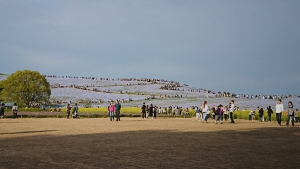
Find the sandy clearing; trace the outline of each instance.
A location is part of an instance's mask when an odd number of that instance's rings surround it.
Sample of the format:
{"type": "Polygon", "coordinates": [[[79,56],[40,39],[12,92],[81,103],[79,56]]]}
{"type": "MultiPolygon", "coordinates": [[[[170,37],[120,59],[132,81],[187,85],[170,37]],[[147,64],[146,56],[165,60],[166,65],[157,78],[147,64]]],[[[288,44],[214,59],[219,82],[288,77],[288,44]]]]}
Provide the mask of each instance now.
{"type": "Polygon", "coordinates": [[[237,124],[214,124],[212,119],[207,125],[190,118],[162,118],[156,119],[122,118],[120,122],[110,122],[108,118],[65,119],[47,118],[38,119],[32,118],[25,119],[0,119],[0,138],[1,152],[0,156],[1,168],[276,168],[297,168],[300,159],[299,150],[299,123],[294,127],[277,127],[276,122],[251,122],[244,120],[236,120],[237,124]]]}

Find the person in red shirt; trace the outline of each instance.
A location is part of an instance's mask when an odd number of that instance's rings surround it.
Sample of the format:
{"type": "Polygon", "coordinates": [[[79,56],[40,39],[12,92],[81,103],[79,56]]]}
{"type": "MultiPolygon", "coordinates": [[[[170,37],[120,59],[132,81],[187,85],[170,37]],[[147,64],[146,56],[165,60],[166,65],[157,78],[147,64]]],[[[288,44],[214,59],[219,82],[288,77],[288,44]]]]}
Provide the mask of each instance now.
{"type": "Polygon", "coordinates": [[[108,110],[110,118],[110,121],[113,121],[114,119],[114,113],[116,109],[115,110],[115,106],[111,100],[109,107],[108,105],[108,110]]]}

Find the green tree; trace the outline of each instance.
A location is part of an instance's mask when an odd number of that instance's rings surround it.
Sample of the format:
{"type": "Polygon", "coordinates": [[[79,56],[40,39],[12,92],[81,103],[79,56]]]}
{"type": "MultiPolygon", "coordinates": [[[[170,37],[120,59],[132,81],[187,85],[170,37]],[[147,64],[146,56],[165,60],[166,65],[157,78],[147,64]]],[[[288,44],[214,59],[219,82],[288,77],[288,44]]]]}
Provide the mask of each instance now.
{"type": "Polygon", "coordinates": [[[0,88],[2,87],[3,89],[1,92],[2,99],[3,99],[8,102],[14,102],[18,103],[19,106],[26,106],[31,107],[32,105],[48,103],[50,98],[51,93],[50,86],[45,77],[38,72],[36,71],[24,70],[22,71],[17,71],[13,74],[7,77],[7,79],[3,81],[1,81],[0,88]]]}

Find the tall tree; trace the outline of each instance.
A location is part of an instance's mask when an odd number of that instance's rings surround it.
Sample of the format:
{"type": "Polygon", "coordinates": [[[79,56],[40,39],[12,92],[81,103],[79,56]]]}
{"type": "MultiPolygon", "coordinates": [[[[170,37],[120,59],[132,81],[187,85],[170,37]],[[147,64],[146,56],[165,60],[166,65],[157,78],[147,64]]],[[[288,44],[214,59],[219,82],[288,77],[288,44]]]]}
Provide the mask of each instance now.
{"type": "Polygon", "coordinates": [[[36,71],[24,70],[22,71],[17,71],[13,74],[9,76],[8,76],[6,80],[2,81],[0,87],[3,87],[3,90],[1,91],[1,95],[4,100],[8,102],[14,102],[18,103],[18,105],[22,106],[27,106],[29,107],[36,104],[44,104],[49,102],[50,97],[51,93],[50,86],[45,77],[38,72],[36,71]]]}

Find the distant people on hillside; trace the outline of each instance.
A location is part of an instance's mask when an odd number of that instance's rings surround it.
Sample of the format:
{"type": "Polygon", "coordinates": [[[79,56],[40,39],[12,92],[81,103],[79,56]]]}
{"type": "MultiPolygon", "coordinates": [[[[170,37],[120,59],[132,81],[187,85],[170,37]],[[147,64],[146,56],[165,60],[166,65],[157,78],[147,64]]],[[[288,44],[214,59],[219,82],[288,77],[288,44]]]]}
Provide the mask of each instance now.
{"type": "Polygon", "coordinates": [[[0,109],[0,118],[3,119],[4,118],[4,114],[5,108],[4,103],[2,103],[0,109]]]}
{"type": "Polygon", "coordinates": [[[121,105],[119,102],[119,100],[116,100],[115,108],[116,116],[116,121],[120,121],[120,117],[121,105]]]}
{"type": "Polygon", "coordinates": [[[276,114],[276,118],[279,126],[281,126],[281,122],[282,112],[284,111],[284,107],[281,101],[281,99],[279,99],[275,107],[276,114]]]}
{"type": "Polygon", "coordinates": [[[286,125],[288,128],[290,120],[292,123],[292,127],[294,127],[294,112],[296,111],[294,107],[292,102],[290,100],[288,103],[287,118],[286,125]]]}
{"type": "Polygon", "coordinates": [[[12,110],[14,119],[16,119],[17,118],[18,120],[18,114],[17,116],[18,108],[18,107],[16,103],[14,103],[13,107],[12,105],[12,110]]]}

